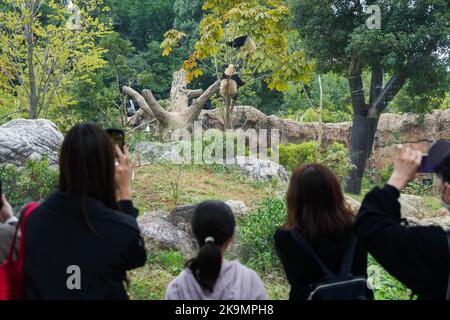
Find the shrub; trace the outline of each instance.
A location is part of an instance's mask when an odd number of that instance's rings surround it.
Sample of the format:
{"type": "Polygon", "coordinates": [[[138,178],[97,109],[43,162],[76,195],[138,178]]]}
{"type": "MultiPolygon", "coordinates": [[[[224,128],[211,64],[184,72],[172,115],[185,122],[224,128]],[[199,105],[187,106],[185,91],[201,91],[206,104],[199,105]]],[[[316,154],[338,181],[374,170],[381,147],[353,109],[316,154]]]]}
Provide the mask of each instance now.
{"type": "Polygon", "coordinates": [[[19,207],[31,201],[39,201],[45,198],[57,189],[58,181],[58,170],[50,166],[49,167],[48,158],[45,157],[37,161],[27,161],[24,167],[20,168],[10,165],[5,165],[0,168],[0,178],[2,182],[3,191],[6,195],[9,201],[13,207],[19,207]]]}
{"type": "MultiPolygon", "coordinates": [[[[292,171],[300,165],[317,162],[318,152],[318,146],[316,142],[306,142],[299,144],[294,144],[280,145],[279,147],[280,163],[288,170],[292,171]]],[[[347,150],[343,144],[335,142],[322,152],[321,157],[321,162],[332,170],[336,175],[342,179],[347,176],[353,167],[349,158],[347,150]]]]}
{"type": "Polygon", "coordinates": [[[330,168],[341,180],[349,174],[354,167],[349,157],[348,152],[344,145],[340,143],[335,142],[327,149],[325,153],[322,154],[322,163],[330,168]]]}
{"type": "Polygon", "coordinates": [[[306,142],[299,144],[295,144],[279,145],[279,153],[280,163],[288,170],[292,171],[300,165],[306,163],[313,163],[317,161],[317,147],[318,147],[316,142],[306,142]]]}
{"type": "Polygon", "coordinates": [[[304,113],[302,117],[303,121],[308,123],[311,122],[319,122],[320,118],[320,116],[318,112],[311,108],[308,108],[304,113]]]}
{"type": "Polygon", "coordinates": [[[267,272],[282,271],[281,265],[277,256],[274,245],[274,238],[275,231],[285,223],[286,219],[286,211],[285,200],[278,198],[272,198],[263,200],[256,211],[244,218],[241,224],[240,236],[242,247],[242,260],[250,267],[261,273],[267,272]]]}

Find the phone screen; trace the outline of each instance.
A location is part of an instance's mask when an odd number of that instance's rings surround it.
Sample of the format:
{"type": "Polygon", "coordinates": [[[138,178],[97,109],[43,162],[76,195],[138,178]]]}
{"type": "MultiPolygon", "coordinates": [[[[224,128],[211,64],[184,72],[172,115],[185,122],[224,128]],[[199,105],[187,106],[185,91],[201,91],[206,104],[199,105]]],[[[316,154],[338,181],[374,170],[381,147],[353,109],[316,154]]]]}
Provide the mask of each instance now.
{"type": "Polygon", "coordinates": [[[106,129],[107,133],[109,134],[114,145],[118,145],[121,149],[123,152],[124,150],[125,138],[125,134],[122,130],[116,129],[106,129]]]}
{"type": "Polygon", "coordinates": [[[424,155],[422,159],[421,165],[419,169],[418,173],[423,173],[425,174],[434,173],[435,169],[435,167],[429,160],[429,159],[428,155],[424,155]]]}

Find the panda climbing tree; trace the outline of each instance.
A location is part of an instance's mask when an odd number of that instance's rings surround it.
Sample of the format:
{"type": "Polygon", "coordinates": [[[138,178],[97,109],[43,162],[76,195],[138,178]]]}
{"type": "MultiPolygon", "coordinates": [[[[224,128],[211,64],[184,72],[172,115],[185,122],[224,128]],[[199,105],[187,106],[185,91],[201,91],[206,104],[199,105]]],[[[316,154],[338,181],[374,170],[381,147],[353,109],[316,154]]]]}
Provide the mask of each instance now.
{"type": "MultiPolygon", "coordinates": [[[[206,72],[215,76],[220,82],[220,94],[223,99],[226,110],[224,122],[226,128],[233,128],[233,115],[240,88],[247,82],[264,81],[269,89],[283,92],[288,89],[290,83],[301,83],[308,84],[314,72],[314,66],[306,57],[302,48],[296,48],[288,47],[287,35],[294,32],[289,22],[291,12],[283,0],[239,0],[227,1],[205,0],[202,7],[206,11],[200,24],[199,37],[194,45],[193,51],[182,64],[182,69],[186,71],[188,83],[201,76],[206,72]]],[[[186,35],[174,28],[165,33],[165,38],[161,46],[163,50],[163,56],[169,55],[174,49],[183,46],[183,40],[186,35]]]]}

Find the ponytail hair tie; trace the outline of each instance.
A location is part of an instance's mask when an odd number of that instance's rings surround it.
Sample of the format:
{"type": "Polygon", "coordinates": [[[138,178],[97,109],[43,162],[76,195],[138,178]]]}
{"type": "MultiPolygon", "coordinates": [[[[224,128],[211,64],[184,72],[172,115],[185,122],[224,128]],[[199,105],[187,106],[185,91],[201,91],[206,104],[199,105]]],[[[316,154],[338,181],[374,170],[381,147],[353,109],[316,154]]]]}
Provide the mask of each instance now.
{"type": "Polygon", "coordinates": [[[208,237],[205,239],[205,243],[213,243],[211,244],[215,243],[215,239],[212,237],[208,237]]]}

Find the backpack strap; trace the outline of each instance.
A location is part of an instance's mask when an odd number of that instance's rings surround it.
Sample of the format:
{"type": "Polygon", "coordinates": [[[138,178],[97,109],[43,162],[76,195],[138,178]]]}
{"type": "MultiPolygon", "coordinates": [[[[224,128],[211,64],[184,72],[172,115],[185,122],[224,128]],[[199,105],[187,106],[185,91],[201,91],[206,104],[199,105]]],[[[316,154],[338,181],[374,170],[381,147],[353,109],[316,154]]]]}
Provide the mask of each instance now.
{"type": "Polygon", "coordinates": [[[335,276],[330,270],[322,261],[317,255],[311,247],[301,235],[299,231],[296,229],[292,229],[291,228],[290,233],[293,238],[303,249],[306,253],[318,263],[322,270],[326,278],[330,279],[335,277],[335,276]]]}
{"type": "Polygon", "coordinates": [[[357,239],[353,236],[349,247],[345,254],[344,259],[341,266],[340,275],[347,275],[351,274],[355,254],[356,250],[357,239]]]}
{"type": "Polygon", "coordinates": [[[7,261],[11,262],[14,260],[13,257],[17,247],[17,238],[19,230],[21,230],[21,236],[19,244],[19,253],[17,258],[17,262],[19,266],[23,266],[23,255],[24,245],[25,227],[27,219],[31,212],[38,207],[38,203],[33,202],[25,206],[21,211],[18,222],[17,221],[16,228],[10,248],[7,261]]]}
{"type": "MultiPolygon", "coordinates": [[[[449,273],[449,278],[448,282],[447,291],[446,300],[450,300],[450,270],[449,273]]],[[[450,253],[450,229],[447,233],[447,237],[449,250],[449,255],[450,253]]]]}

